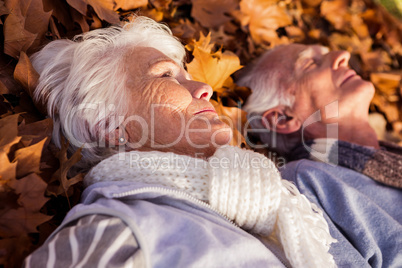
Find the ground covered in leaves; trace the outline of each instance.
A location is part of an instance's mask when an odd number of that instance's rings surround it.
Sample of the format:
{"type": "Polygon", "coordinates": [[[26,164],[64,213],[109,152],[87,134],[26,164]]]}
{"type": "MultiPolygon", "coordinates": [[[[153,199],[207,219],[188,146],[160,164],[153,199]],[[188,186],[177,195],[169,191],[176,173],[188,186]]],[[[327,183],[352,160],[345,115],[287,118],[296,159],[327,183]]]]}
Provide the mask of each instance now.
{"type": "Polygon", "coordinates": [[[402,140],[401,78],[402,50],[402,23],[396,17],[401,15],[402,7],[397,8],[397,1],[381,0],[392,11],[393,17],[381,6],[370,0],[140,0],[0,0],[0,24],[3,30],[1,35],[0,70],[0,267],[11,267],[20,266],[22,259],[43,242],[52,231],[58,226],[68,210],[78,202],[81,194],[83,173],[70,178],[66,175],[70,167],[80,159],[79,150],[73,155],[66,155],[67,141],[60,150],[51,143],[52,121],[46,118],[42,107],[33,105],[31,98],[38,76],[30,64],[28,56],[50,41],[61,38],[70,38],[77,34],[123,21],[133,13],[150,17],[168,24],[176,36],[182,40],[188,51],[188,70],[194,79],[210,84],[214,90],[213,103],[219,113],[232,123],[235,136],[232,144],[245,146],[243,126],[247,115],[240,109],[250,92],[247,88],[237,87],[233,82],[233,74],[266,50],[278,45],[295,42],[307,44],[319,43],[335,50],[341,49],[348,50],[352,55],[350,64],[361,76],[375,83],[376,91],[370,110],[379,138],[398,142],[402,140]]]}

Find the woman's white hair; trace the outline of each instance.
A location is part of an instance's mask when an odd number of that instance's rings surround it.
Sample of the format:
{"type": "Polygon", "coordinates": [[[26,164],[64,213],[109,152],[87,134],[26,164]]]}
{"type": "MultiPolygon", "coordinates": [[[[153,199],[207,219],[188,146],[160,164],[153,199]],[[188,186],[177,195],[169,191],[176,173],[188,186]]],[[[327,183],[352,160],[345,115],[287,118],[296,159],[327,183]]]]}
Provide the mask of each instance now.
{"type": "MultiPolygon", "coordinates": [[[[243,109],[248,113],[248,117],[250,121],[250,125],[254,128],[265,129],[261,122],[263,113],[268,110],[278,106],[291,107],[293,106],[295,100],[293,95],[289,94],[287,90],[294,77],[283,77],[283,73],[276,69],[277,64],[282,64],[279,62],[267,62],[276,50],[282,46],[279,46],[266,52],[254,63],[241,74],[236,82],[237,85],[247,87],[251,89],[252,93],[248,98],[246,103],[243,109]]],[[[265,131],[259,131],[259,138],[274,150],[280,153],[285,154],[289,152],[297,142],[294,135],[287,135],[274,132],[270,129],[265,131]]]]}
{"type": "Polygon", "coordinates": [[[74,152],[82,146],[82,159],[76,167],[84,169],[88,168],[110,155],[117,152],[117,148],[105,146],[105,135],[109,135],[119,127],[119,121],[114,119],[127,115],[130,99],[126,87],[127,74],[125,70],[124,59],[128,52],[136,47],[151,47],[160,51],[182,66],[185,55],[184,46],[172,34],[168,27],[145,17],[135,17],[133,21],[121,26],[116,26],[94,30],[77,36],[72,40],[60,40],[52,41],[40,51],[30,57],[33,66],[40,75],[39,82],[34,94],[34,101],[46,104],[48,115],[54,120],[53,139],[54,143],[60,148],[62,135],[69,140],[69,154],[74,152]]]}

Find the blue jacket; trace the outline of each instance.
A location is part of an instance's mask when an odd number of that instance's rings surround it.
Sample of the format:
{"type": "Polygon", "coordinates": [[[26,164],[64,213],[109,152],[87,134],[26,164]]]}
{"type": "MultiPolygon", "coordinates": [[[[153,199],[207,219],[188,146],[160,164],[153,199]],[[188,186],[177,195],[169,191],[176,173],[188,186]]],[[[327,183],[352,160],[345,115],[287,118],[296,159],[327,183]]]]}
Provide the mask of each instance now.
{"type": "Polygon", "coordinates": [[[153,186],[130,182],[122,182],[100,182],[92,185],[85,190],[82,197],[82,203],[74,207],[68,214],[62,224],[48,239],[42,246],[25,260],[26,267],[56,267],[121,267],[125,266],[138,267],[283,267],[286,259],[273,244],[262,242],[257,238],[238,227],[215,211],[207,204],[192,197],[186,193],[157,186],[153,186]]]}
{"type": "Polygon", "coordinates": [[[312,202],[317,204],[323,211],[329,226],[331,235],[339,242],[331,245],[330,251],[339,267],[402,267],[402,190],[383,185],[360,173],[347,168],[309,160],[299,160],[287,164],[281,172],[283,178],[294,182],[299,190],[312,202]]]}

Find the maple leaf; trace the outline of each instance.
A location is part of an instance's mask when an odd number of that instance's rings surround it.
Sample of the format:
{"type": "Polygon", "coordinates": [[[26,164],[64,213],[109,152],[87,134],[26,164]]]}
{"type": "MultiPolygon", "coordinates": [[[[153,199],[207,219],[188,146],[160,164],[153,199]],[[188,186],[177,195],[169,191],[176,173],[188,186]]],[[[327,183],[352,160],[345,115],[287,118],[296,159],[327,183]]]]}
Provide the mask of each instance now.
{"type": "Polygon", "coordinates": [[[224,122],[229,125],[232,130],[233,137],[231,141],[230,140],[230,145],[239,147],[243,146],[247,146],[246,141],[244,137],[244,126],[247,120],[247,113],[242,110],[238,108],[234,107],[225,107],[220,103],[214,100],[210,100],[219,116],[220,120],[224,122]]]}
{"type": "Polygon", "coordinates": [[[40,161],[43,147],[46,140],[46,138],[41,141],[35,144],[28,147],[22,148],[16,151],[15,153],[15,157],[13,161],[13,162],[17,162],[17,177],[22,177],[30,173],[39,173],[40,165],[40,161]]]}
{"type": "Polygon", "coordinates": [[[106,21],[110,23],[117,23],[119,22],[119,18],[118,14],[114,11],[115,4],[113,0],[67,0],[67,3],[72,7],[85,16],[87,15],[87,7],[88,5],[92,6],[95,12],[99,17],[101,19],[106,21]]]}
{"type": "Polygon", "coordinates": [[[285,38],[280,39],[275,31],[280,27],[291,25],[292,21],[285,8],[277,4],[277,1],[273,0],[268,1],[264,0],[242,0],[240,3],[240,12],[235,12],[234,16],[238,18],[243,26],[248,25],[251,36],[256,43],[265,43],[265,42],[277,44],[287,42],[285,38]]]}
{"type": "Polygon", "coordinates": [[[113,1],[115,2],[114,10],[122,9],[123,10],[128,10],[135,9],[140,7],[144,7],[148,4],[148,0],[138,0],[134,1],[130,0],[117,0],[113,1]]]}
{"type": "Polygon", "coordinates": [[[70,187],[74,185],[83,180],[83,174],[79,173],[72,178],[68,178],[68,173],[72,166],[78,162],[82,158],[81,152],[82,148],[78,149],[70,158],[67,157],[67,153],[69,142],[62,138],[62,147],[58,153],[57,158],[59,159],[60,167],[54,174],[53,177],[52,182],[55,181],[59,182],[59,185],[54,186],[50,184],[48,189],[49,193],[57,196],[58,195],[64,194],[67,196],[69,196],[70,187]]]}
{"type": "Polygon", "coordinates": [[[17,58],[22,50],[25,52],[32,46],[34,50],[44,41],[46,32],[47,32],[51,12],[43,12],[43,5],[41,0],[20,1],[16,0],[5,0],[5,6],[12,11],[7,17],[4,23],[4,52],[12,57],[17,58]]]}
{"type": "Polygon", "coordinates": [[[238,0],[222,0],[218,1],[214,0],[191,0],[192,3],[191,16],[198,21],[199,21],[202,26],[207,27],[213,28],[224,24],[232,18],[226,15],[238,8],[238,0]]]}
{"type": "Polygon", "coordinates": [[[22,263],[26,255],[28,255],[31,250],[32,252],[32,248],[31,239],[26,235],[20,235],[20,236],[10,238],[0,239],[0,266],[7,267],[22,267],[22,263]]]}
{"type": "Polygon", "coordinates": [[[167,9],[170,4],[173,1],[171,0],[149,0],[150,3],[157,9],[167,9]]]}
{"type": "Polygon", "coordinates": [[[351,18],[351,14],[348,11],[348,2],[344,0],[335,0],[333,1],[323,1],[320,7],[321,13],[321,15],[325,17],[336,29],[341,30],[346,28],[350,22],[351,18]]]}
{"type": "Polygon", "coordinates": [[[14,179],[9,182],[8,185],[15,190],[16,194],[19,194],[18,203],[21,206],[17,209],[9,209],[4,211],[0,211],[0,237],[11,237],[20,235],[24,233],[30,233],[37,232],[36,226],[53,218],[38,212],[48,199],[44,195],[47,185],[36,173],[32,173],[27,176],[18,180],[14,179]]]}
{"type": "MultiPolygon", "coordinates": [[[[232,52],[228,51],[222,52],[220,49],[216,52],[212,52],[213,44],[210,44],[211,36],[210,33],[205,37],[201,32],[199,41],[194,43],[193,52],[194,59],[187,66],[188,71],[194,80],[209,84],[214,90],[219,90],[223,86],[227,79],[230,79],[230,75],[241,68],[240,61],[238,57],[232,52]]],[[[188,45],[187,48],[191,48],[188,45]]]]}

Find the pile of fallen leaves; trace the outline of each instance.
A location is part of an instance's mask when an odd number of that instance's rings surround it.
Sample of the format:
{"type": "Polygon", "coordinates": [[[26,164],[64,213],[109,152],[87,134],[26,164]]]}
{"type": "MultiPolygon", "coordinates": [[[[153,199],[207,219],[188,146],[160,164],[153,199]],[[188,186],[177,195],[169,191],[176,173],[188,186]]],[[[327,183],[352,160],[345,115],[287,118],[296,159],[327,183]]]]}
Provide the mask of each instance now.
{"type": "Polygon", "coordinates": [[[22,259],[39,246],[60,223],[68,210],[80,200],[82,173],[72,178],[67,177],[68,170],[81,158],[79,150],[73,156],[66,155],[67,141],[60,150],[51,143],[52,123],[50,119],[46,119],[42,108],[33,106],[31,98],[38,76],[27,57],[52,40],[72,37],[77,34],[123,21],[133,13],[146,16],[169,25],[175,35],[183,41],[189,53],[187,68],[194,79],[210,84],[214,90],[213,103],[218,112],[233,128],[235,136],[232,144],[246,147],[243,130],[246,115],[240,108],[250,93],[250,89],[238,87],[233,81],[233,74],[268,49],[278,45],[295,42],[307,44],[319,43],[335,50],[340,49],[348,50],[352,55],[350,65],[363,77],[372,81],[376,87],[376,93],[370,109],[376,120],[379,138],[400,142],[402,138],[402,102],[401,98],[402,22],[371,0],[142,0],[0,0],[0,24],[3,30],[0,72],[0,267],[12,267],[21,265],[22,259]]]}

